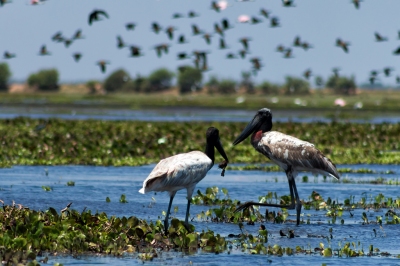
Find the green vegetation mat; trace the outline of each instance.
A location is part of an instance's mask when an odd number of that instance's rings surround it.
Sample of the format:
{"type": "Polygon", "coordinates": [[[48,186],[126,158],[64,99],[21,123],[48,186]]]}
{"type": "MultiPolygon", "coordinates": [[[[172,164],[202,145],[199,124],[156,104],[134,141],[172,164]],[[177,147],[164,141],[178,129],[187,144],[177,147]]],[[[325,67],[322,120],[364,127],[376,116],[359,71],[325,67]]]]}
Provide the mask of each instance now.
{"type": "MultiPolygon", "coordinates": [[[[156,163],[161,159],[178,153],[205,149],[205,131],[210,126],[216,126],[220,131],[221,140],[231,163],[267,163],[268,159],[254,150],[248,140],[234,147],[231,144],[247,123],[223,122],[184,122],[180,123],[170,122],[110,121],[84,120],[77,121],[56,119],[44,120],[25,118],[0,120],[0,165],[4,167],[15,165],[63,165],[72,164],[79,165],[134,166],[152,163],[156,163]]],[[[274,123],[273,129],[313,143],[336,164],[356,164],[360,163],[393,164],[400,163],[400,124],[361,124],[339,123],[274,123]]],[[[222,159],[217,154],[216,163],[222,159]]]]}

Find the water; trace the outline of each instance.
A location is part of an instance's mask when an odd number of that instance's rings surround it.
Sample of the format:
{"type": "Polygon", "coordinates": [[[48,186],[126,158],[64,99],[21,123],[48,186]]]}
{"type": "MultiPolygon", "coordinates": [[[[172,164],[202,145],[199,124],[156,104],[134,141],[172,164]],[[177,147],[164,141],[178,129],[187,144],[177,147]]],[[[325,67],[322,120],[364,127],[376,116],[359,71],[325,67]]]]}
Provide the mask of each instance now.
{"type": "MultiPolygon", "coordinates": [[[[81,211],[86,208],[94,212],[105,212],[110,216],[135,216],[142,219],[153,220],[162,218],[162,211],[166,211],[169,198],[167,193],[150,193],[143,195],[138,193],[143,181],[155,165],[139,167],[56,166],[52,167],[38,166],[18,166],[0,169],[0,199],[7,204],[16,203],[38,210],[45,210],[49,207],[53,207],[57,210],[63,209],[68,203],[73,202],[71,208],[81,211]],[[125,194],[128,201],[126,204],[119,203],[120,194],[125,194]],[[53,190],[49,192],[43,191],[42,186],[50,186],[53,190]],[[67,181],[74,181],[76,186],[67,186],[67,181]],[[110,203],[105,202],[106,197],[111,199],[110,203]]],[[[186,265],[191,262],[195,265],[233,265],[246,264],[305,265],[326,263],[330,265],[358,264],[363,265],[396,265],[400,263],[394,256],[400,254],[400,226],[383,224],[382,229],[376,224],[362,224],[362,212],[366,212],[369,220],[374,221],[378,215],[384,217],[387,209],[377,210],[355,210],[352,217],[348,211],[333,224],[331,218],[326,216],[326,211],[302,210],[302,220],[310,219],[311,224],[302,224],[298,227],[292,221],[282,224],[264,223],[270,235],[268,244],[294,248],[298,246],[313,249],[323,242],[327,247],[329,242],[323,237],[330,236],[329,228],[333,230],[331,244],[332,250],[347,242],[360,242],[366,254],[371,244],[382,251],[389,252],[392,256],[348,258],[325,258],[319,255],[298,255],[281,257],[262,255],[251,255],[234,247],[230,253],[226,252],[217,255],[200,251],[194,254],[188,254],[177,252],[163,252],[149,264],[186,265]],[[287,231],[294,228],[296,237],[292,239],[279,237],[279,230],[287,231]],[[344,225],[339,221],[344,218],[344,225]],[[372,230],[376,229],[376,236],[372,230]]],[[[311,174],[307,183],[302,182],[302,173],[297,179],[297,187],[301,198],[307,201],[313,190],[317,192],[325,199],[330,197],[341,202],[353,195],[356,202],[365,197],[374,199],[379,193],[395,199],[399,196],[399,187],[395,185],[385,185],[361,184],[356,181],[374,180],[379,177],[396,180],[400,171],[400,165],[340,165],[346,168],[366,168],[376,171],[378,174],[343,174],[341,179],[350,179],[355,183],[337,183],[328,177],[325,183],[322,177],[314,178],[311,174]],[[388,170],[395,171],[393,175],[385,175],[380,173],[388,170]]],[[[220,171],[215,166],[209,173],[196,187],[202,191],[211,186],[228,189],[230,198],[245,201],[251,200],[258,201],[258,196],[266,195],[268,191],[277,192],[279,196],[289,194],[288,184],[284,172],[240,171],[227,170],[225,177],[220,177],[220,171]]],[[[50,256],[49,265],[58,262],[68,265],[104,264],[127,265],[142,264],[136,253],[122,258],[116,258],[108,256],[83,256],[76,258],[69,256],[50,256]]],[[[212,223],[195,219],[191,222],[198,231],[210,229],[224,236],[241,233],[237,224],[212,223]]],[[[178,207],[178,213],[171,212],[171,216],[184,220],[186,206],[186,190],[180,190],[176,196],[172,205],[178,207]]],[[[192,205],[191,210],[191,218],[213,207],[192,205]]],[[[253,226],[245,224],[245,231],[257,236],[260,223],[253,226]]],[[[295,211],[289,210],[289,220],[295,220],[295,211]]],[[[269,207],[270,211],[279,209],[269,207]]]]}
{"type": "MultiPolygon", "coordinates": [[[[0,119],[11,119],[21,116],[40,119],[59,118],[72,120],[85,120],[89,119],[104,120],[160,121],[181,122],[203,121],[208,122],[222,121],[231,122],[248,122],[255,114],[255,110],[232,110],[205,108],[165,108],[140,110],[81,107],[68,108],[58,107],[3,107],[0,106],[0,119]]],[[[331,122],[333,119],[325,117],[323,113],[316,115],[316,111],[302,110],[289,111],[281,110],[273,110],[274,117],[274,121],[285,122],[289,121],[306,123],[317,122],[331,122]]],[[[361,123],[400,123],[400,117],[398,114],[382,113],[368,113],[355,110],[353,114],[359,118],[343,119],[337,119],[337,121],[341,121],[361,123]]]]}

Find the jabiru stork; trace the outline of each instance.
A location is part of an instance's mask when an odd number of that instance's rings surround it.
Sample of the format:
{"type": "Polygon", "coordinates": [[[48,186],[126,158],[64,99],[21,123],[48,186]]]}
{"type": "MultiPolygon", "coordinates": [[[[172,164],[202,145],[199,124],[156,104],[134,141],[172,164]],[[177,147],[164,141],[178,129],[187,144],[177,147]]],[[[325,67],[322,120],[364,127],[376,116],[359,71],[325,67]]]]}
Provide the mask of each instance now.
{"type": "Polygon", "coordinates": [[[285,172],[288,179],[291,198],[291,205],[286,205],[251,202],[247,202],[237,208],[235,212],[245,209],[253,205],[260,206],[268,206],[285,208],[290,209],[296,209],[297,213],[297,226],[300,222],[300,214],[302,206],[296,187],[295,178],[300,171],[306,171],[327,176],[331,176],[337,179],[340,178],[334,163],[312,144],[289,135],[284,134],[276,131],[271,131],[272,127],[272,114],[270,110],[266,108],[261,108],[255,115],[251,122],[245,128],[232,144],[237,145],[251,135],[251,143],[256,150],[268,158],[282,168],[285,172]]]}
{"type": "Polygon", "coordinates": [[[199,182],[203,179],[214,164],[215,156],[214,146],[225,160],[218,167],[223,169],[221,175],[224,176],[225,169],[228,163],[228,159],[220,140],[219,135],[219,130],[214,127],[209,127],[206,132],[206,145],[205,152],[197,151],[193,151],[186,153],[178,154],[164,159],[159,162],[144,181],[143,186],[139,191],[140,193],[144,194],[151,191],[168,191],[170,198],[168,209],[164,222],[164,228],[167,233],[168,227],[168,221],[172,202],[177,191],[186,188],[187,190],[187,201],[188,199],[185,222],[186,228],[188,228],[188,221],[191,198],[196,185],[199,182]]]}

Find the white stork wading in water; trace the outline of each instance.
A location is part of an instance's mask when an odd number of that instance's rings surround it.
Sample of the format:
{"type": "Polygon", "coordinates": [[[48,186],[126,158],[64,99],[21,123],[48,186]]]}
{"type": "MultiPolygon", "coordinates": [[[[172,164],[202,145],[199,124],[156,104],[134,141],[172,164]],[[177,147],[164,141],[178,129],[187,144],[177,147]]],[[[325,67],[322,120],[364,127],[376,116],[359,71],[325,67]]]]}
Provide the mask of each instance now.
{"type": "Polygon", "coordinates": [[[245,209],[253,205],[278,207],[290,209],[296,209],[297,213],[297,226],[300,222],[300,214],[302,206],[300,201],[295,182],[295,178],[300,171],[306,171],[327,176],[331,176],[337,179],[340,178],[334,163],[328,158],[312,144],[294,137],[275,131],[271,131],[272,127],[272,114],[269,109],[265,108],[259,110],[251,121],[233,143],[235,146],[244,140],[251,134],[251,143],[256,150],[281,167],[285,172],[288,179],[291,198],[291,205],[286,205],[251,202],[247,202],[237,208],[235,212],[245,209]]]}
{"type": "Polygon", "coordinates": [[[215,156],[214,146],[225,160],[225,161],[218,166],[223,169],[221,175],[224,176],[225,169],[228,163],[228,159],[220,141],[218,128],[210,127],[206,133],[206,145],[205,152],[195,151],[175,155],[161,160],[155,167],[143,183],[143,187],[138,191],[143,194],[152,191],[169,191],[170,199],[168,208],[164,223],[164,229],[167,233],[168,227],[168,221],[172,202],[177,191],[186,188],[188,201],[187,206],[185,222],[186,227],[188,228],[188,220],[191,198],[196,185],[199,182],[203,179],[214,164],[215,156]]]}

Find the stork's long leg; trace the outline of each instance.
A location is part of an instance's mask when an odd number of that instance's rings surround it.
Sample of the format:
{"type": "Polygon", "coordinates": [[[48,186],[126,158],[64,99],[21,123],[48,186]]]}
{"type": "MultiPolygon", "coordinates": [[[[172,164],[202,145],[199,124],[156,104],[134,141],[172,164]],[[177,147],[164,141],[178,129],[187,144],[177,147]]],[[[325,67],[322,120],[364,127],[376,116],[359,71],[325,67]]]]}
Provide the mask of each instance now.
{"type": "Polygon", "coordinates": [[[171,196],[170,194],[170,200],[166,216],[164,222],[164,228],[165,232],[167,232],[169,223],[168,222],[170,211],[172,204],[173,199],[174,199],[175,194],[174,192],[171,196]]]}
{"type": "Polygon", "coordinates": [[[294,176],[292,179],[292,185],[294,192],[296,200],[296,207],[297,221],[297,225],[299,225],[300,221],[300,213],[302,208],[302,204],[299,198],[298,191],[297,193],[297,188],[296,186],[294,176]]]}
{"type": "Polygon", "coordinates": [[[186,213],[185,223],[187,228],[188,228],[188,224],[189,226],[188,221],[189,213],[191,201],[191,198],[189,198],[188,201],[186,213]]]}

